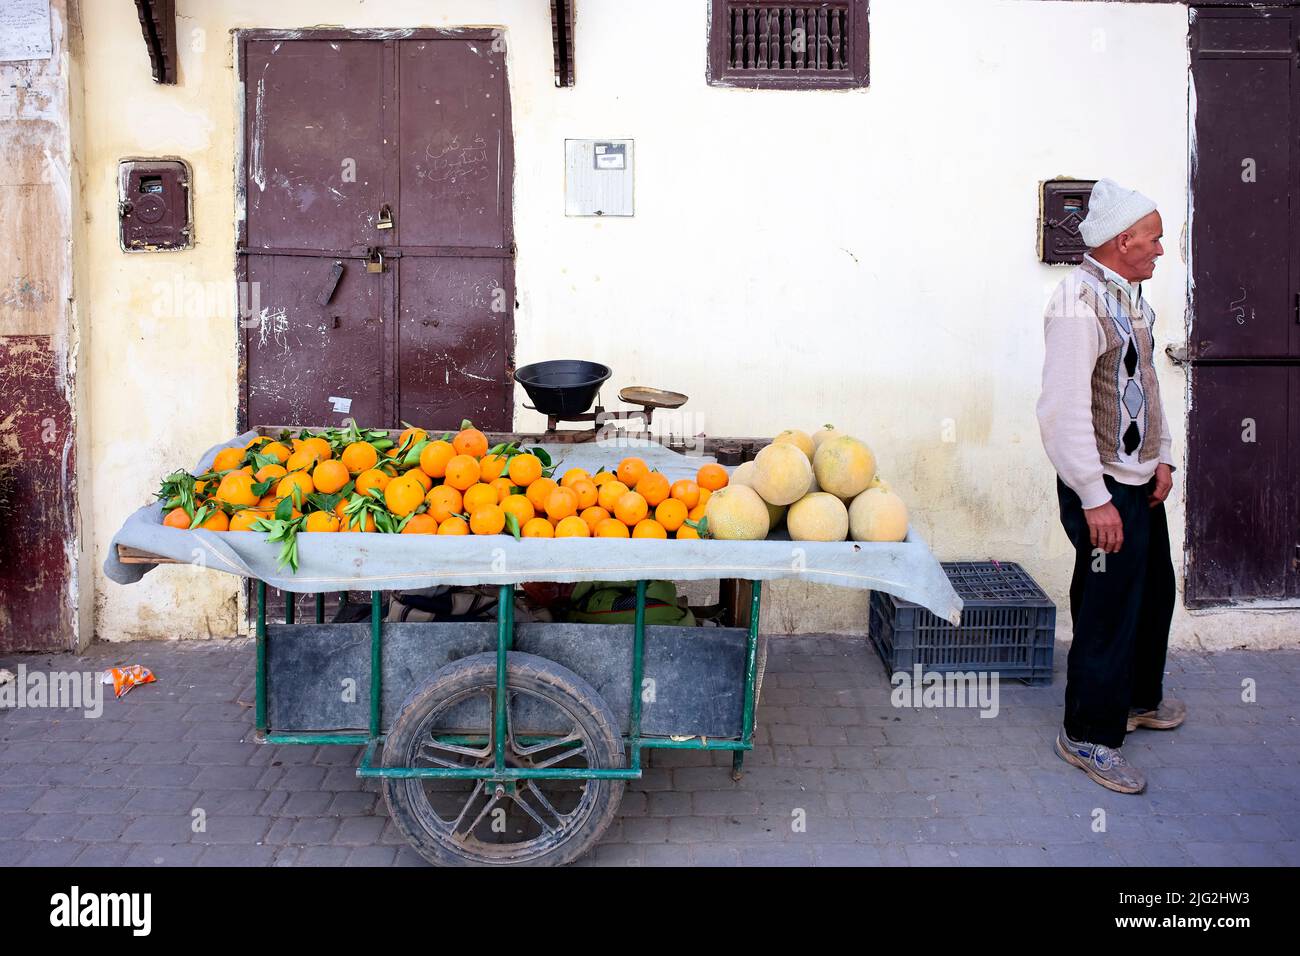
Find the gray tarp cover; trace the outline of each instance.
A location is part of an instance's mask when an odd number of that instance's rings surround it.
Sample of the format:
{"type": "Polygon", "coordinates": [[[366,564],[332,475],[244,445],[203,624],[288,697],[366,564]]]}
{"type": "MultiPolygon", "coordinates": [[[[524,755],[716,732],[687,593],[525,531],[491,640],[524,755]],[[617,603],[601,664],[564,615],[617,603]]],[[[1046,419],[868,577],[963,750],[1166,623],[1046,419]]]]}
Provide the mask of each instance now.
{"type": "MultiPolygon", "coordinates": [[[[135,583],[156,565],[120,563],[116,551],[119,544],[168,558],[263,581],[275,588],[297,592],[353,590],[408,590],[440,585],[504,584],[537,581],[621,580],[794,579],[858,589],[885,591],[921,605],[956,625],[963,605],[924,541],[912,531],[902,543],[791,542],[783,530],[765,541],[618,539],[514,539],[509,536],[399,535],[351,532],[299,535],[297,574],[275,568],[279,545],[267,542],[261,532],[216,532],[163,527],[161,501],[132,513],[116,535],[105,563],[105,575],[119,584],[135,583]]],[[[562,470],[578,466],[593,471],[636,453],[671,480],[693,476],[707,457],[675,453],[656,443],[622,442],[616,448],[593,443],[545,446],[562,470]]],[[[206,452],[194,473],[206,471],[220,448],[245,445],[256,433],[249,432],[206,452]]]]}

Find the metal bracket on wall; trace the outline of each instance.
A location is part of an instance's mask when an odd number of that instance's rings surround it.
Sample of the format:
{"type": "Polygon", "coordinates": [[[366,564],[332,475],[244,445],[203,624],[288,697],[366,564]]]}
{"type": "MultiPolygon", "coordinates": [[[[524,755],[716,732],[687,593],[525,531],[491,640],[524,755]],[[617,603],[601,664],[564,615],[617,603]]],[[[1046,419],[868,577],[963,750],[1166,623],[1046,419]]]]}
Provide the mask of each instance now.
{"type": "Polygon", "coordinates": [[[1166,346],[1165,353],[1172,363],[1183,368],[1190,363],[1186,346],[1176,346],[1172,344],[1166,346]]]}
{"type": "Polygon", "coordinates": [[[149,54],[154,82],[164,84],[177,84],[177,54],[175,0],[134,0],[143,35],[149,54]]]}

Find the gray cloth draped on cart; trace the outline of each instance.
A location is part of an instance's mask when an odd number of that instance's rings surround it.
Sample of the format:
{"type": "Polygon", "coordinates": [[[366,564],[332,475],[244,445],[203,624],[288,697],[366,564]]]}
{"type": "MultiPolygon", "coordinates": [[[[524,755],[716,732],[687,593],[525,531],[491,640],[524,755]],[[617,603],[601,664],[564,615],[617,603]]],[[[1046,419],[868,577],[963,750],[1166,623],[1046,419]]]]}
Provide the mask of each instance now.
{"type": "MultiPolygon", "coordinates": [[[[275,568],[279,545],[268,543],[262,533],[173,529],[163,526],[160,501],[132,513],[113,539],[104,567],[107,577],[120,584],[136,583],[156,564],[122,564],[116,555],[119,544],[171,559],[263,581],[277,589],[306,593],[347,590],[408,590],[439,585],[507,584],[534,581],[567,582],[642,579],[697,580],[732,578],[761,580],[793,579],[858,589],[884,591],[921,605],[956,625],[963,605],[925,542],[913,531],[901,543],[793,542],[781,531],[765,541],[617,539],[514,539],[508,536],[395,535],[353,532],[299,535],[297,574],[275,568]]],[[[561,470],[578,466],[593,471],[634,453],[673,480],[693,475],[710,457],[676,453],[657,444],[623,441],[618,444],[543,445],[561,470]]],[[[208,469],[220,448],[242,445],[255,435],[252,431],[207,451],[194,473],[208,469]]]]}

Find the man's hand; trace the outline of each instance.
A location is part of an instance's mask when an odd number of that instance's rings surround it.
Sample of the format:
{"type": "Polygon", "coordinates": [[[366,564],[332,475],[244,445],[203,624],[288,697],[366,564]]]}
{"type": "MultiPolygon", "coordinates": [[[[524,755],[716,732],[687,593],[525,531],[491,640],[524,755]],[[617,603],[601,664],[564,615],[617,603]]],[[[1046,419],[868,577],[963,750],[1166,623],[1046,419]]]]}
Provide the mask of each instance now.
{"type": "Polygon", "coordinates": [[[1115,553],[1121,549],[1123,542],[1123,527],[1120,515],[1113,503],[1109,502],[1095,508],[1083,510],[1089,528],[1091,541],[1094,548],[1098,548],[1107,553],[1115,553]]]}
{"type": "Polygon", "coordinates": [[[1155,471],[1155,487],[1149,498],[1149,507],[1153,508],[1166,500],[1172,488],[1173,481],[1171,467],[1167,464],[1159,463],[1155,471]]]}

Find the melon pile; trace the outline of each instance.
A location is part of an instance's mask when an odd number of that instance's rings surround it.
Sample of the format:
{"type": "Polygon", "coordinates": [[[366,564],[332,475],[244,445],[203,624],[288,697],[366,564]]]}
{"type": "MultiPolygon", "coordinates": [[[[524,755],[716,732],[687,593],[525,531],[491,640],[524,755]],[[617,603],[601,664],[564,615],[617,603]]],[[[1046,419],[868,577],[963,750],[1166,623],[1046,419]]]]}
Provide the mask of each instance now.
{"type": "Polygon", "coordinates": [[[877,474],[875,456],[862,440],[827,426],[811,435],[795,429],[783,431],[753,459],[734,469],[729,484],[711,497],[706,510],[709,536],[728,540],[759,540],[767,537],[783,520],[792,541],[834,541],[895,542],[905,540],[909,517],[904,503],[877,474]]]}

